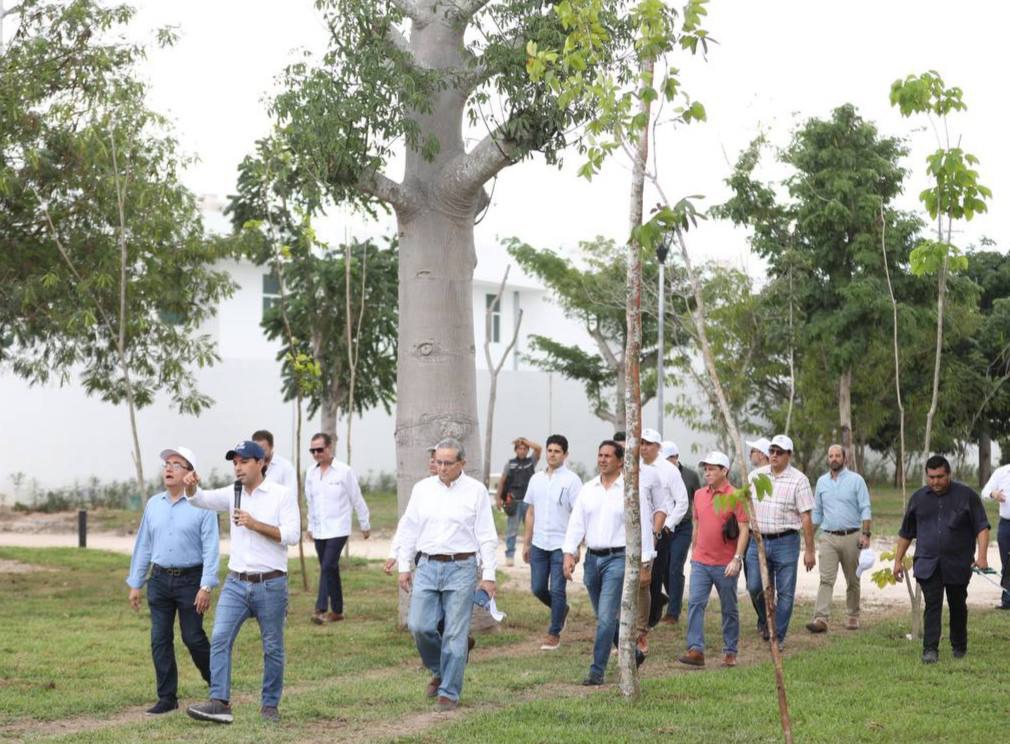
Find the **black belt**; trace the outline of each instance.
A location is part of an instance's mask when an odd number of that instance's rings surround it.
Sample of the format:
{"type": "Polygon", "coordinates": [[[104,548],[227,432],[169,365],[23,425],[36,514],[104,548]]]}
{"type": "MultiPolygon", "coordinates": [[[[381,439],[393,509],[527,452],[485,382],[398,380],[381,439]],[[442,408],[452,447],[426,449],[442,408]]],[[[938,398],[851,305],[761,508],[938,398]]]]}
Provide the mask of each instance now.
{"type": "Polygon", "coordinates": [[[260,583],[272,579],[286,576],[286,572],[278,570],[262,573],[250,573],[230,571],[228,575],[241,581],[253,583],[260,583]]]}
{"type": "Polygon", "coordinates": [[[858,531],[861,528],[856,528],[840,530],[822,530],[826,533],[838,536],[844,536],[852,534],[858,531]]]}
{"type": "Polygon", "coordinates": [[[152,576],[157,575],[162,573],[173,576],[184,576],[196,574],[202,574],[204,566],[200,565],[185,567],[164,567],[157,564],[152,564],[151,573],[152,576]]]}
{"type": "Polygon", "coordinates": [[[766,534],[762,533],[762,538],[765,540],[775,540],[786,536],[798,534],[798,530],[792,529],[776,533],[766,534]]]}
{"type": "Polygon", "coordinates": [[[625,553],[625,546],[617,547],[596,549],[588,548],[587,552],[592,555],[597,556],[605,556],[621,554],[625,553]]]}
{"type": "Polygon", "coordinates": [[[441,562],[453,562],[465,560],[475,556],[475,552],[465,552],[467,553],[445,554],[420,554],[424,557],[426,557],[430,560],[441,562]]]}

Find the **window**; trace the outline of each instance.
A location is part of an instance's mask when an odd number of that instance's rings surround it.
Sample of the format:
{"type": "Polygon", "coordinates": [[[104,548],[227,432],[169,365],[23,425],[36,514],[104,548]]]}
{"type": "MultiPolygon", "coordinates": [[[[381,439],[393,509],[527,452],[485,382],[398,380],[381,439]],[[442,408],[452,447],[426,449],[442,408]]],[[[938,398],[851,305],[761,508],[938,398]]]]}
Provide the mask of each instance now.
{"type": "Polygon", "coordinates": [[[275,273],[263,274],[262,281],[262,291],[263,303],[262,307],[264,315],[270,309],[275,306],[280,302],[280,282],[278,277],[275,273]]]}
{"type": "Polygon", "coordinates": [[[488,340],[492,343],[498,343],[500,340],[500,327],[501,317],[500,298],[495,294],[486,294],[486,312],[490,314],[491,321],[490,336],[488,340]]]}

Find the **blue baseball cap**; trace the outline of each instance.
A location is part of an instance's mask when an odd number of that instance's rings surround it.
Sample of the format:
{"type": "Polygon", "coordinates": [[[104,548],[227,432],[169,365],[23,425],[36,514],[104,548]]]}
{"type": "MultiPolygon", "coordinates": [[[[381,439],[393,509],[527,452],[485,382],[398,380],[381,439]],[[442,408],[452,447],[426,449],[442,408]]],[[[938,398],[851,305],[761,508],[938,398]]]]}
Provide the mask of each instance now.
{"type": "Polygon", "coordinates": [[[265,458],[265,453],[262,447],[254,441],[245,440],[240,442],[232,449],[226,453],[226,460],[230,461],[236,458],[261,460],[265,458]]]}

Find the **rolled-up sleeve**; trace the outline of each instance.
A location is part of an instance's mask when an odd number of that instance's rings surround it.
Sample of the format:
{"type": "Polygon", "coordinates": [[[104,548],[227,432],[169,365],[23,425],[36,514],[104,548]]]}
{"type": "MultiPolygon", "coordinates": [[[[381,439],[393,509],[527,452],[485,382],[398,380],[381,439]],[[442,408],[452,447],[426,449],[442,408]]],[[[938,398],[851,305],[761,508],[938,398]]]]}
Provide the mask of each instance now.
{"type": "Polygon", "coordinates": [[[201,586],[206,586],[212,588],[218,585],[219,544],[218,520],[217,515],[208,511],[202,515],[201,530],[203,565],[201,580],[201,586]]]}
{"type": "Polygon", "coordinates": [[[495,581],[496,563],[496,553],[498,541],[497,531],[495,527],[489,499],[483,489],[477,496],[478,501],[476,509],[474,530],[480,551],[482,563],[482,579],[486,581],[495,581]]]}
{"type": "Polygon", "coordinates": [[[280,533],[280,543],[284,545],[294,545],[299,542],[301,530],[300,514],[296,495],[290,489],[285,487],[285,494],[282,500],[279,516],[281,521],[278,526],[280,533]]]}

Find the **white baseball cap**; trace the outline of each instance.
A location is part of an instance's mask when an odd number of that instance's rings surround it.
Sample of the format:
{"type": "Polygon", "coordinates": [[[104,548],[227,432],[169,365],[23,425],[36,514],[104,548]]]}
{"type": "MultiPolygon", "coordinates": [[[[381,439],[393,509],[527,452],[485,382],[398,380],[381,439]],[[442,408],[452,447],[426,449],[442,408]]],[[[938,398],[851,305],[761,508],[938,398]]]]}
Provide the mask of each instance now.
{"type": "Polygon", "coordinates": [[[711,451],[698,463],[703,466],[707,464],[719,466],[729,470],[730,466],[730,461],[727,455],[719,451],[711,451]]]}
{"type": "Polygon", "coordinates": [[[642,429],[640,437],[641,441],[658,444],[662,443],[662,436],[654,429],[646,428],[642,429]]]}
{"type": "Polygon", "coordinates": [[[662,457],[666,459],[672,456],[679,456],[679,450],[677,446],[674,442],[667,440],[662,443],[662,457]]]}
{"type": "Polygon", "coordinates": [[[765,455],[766,457],[769,456],[769,451],[770,441],[765,437],[761,437],[753,441],[745,440],[745,443],[750,450],[757,450],[765,455]]]}
{"type": "Polygon", "coordinates": [[[793,452],[793,442],[791,438],[785,435],[780,434],[773,437],[768,447],[774,446],[786,451],[793,452]]]}
{"type": "Polygon", "coordinates": [[[856,572],[856,576],[860,577],[863,573],[874,565],[876,561],[876,553],[870,548],[866,548],[860,551],[856,572]]]}
{"type": "Polygon", "coordinates": [[[191,449],[183,446],[178,446],[178,447],[161,450],[160,457],[163,461],[172,455],[176,455],[186,460],[194,471],[197,470],[197,466],[194,455],[191,449]]]}

